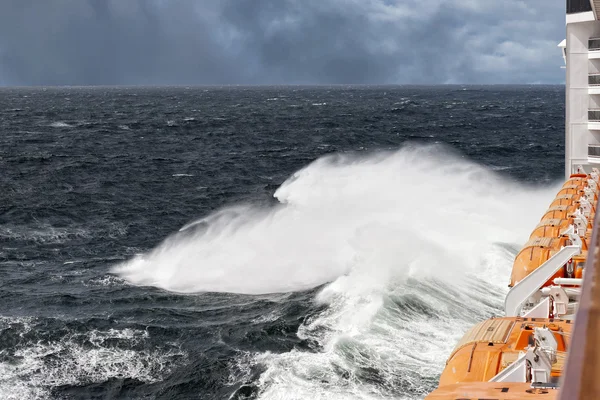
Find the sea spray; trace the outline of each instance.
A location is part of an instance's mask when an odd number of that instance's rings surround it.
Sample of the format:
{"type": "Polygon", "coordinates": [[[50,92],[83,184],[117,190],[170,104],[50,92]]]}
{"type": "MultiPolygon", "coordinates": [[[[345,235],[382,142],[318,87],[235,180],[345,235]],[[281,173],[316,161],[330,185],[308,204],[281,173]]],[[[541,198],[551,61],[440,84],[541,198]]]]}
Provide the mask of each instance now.
{"type": "MultiPolygon", "coordinates": [[[[334,87],[119,88],[7,89],[1,98],[5,101],[0,162],[3,167],[2,261],[1,314],[10,327],[0,321],[2,398],[188,398],[216,399],[421,398],[427,389],[436,386],[446,358],[466,328],[490,315],[500,313],[511,259],[533,229],[520,220],[507,229],[516,239],[482,246],[483,262],[478,265],[473,254],[453,250],[466,235],[448,236],[445,229],[437,240],[421,243],[428,251],[419,257],[421,238],[434,239],[435,228],[417,234],[415,229],[448,218],[457,230],[470,228],[475,238],[479,232],[456,202],[446,208],[456,219],[437,210],[423,193],[443,197],[453,182],[472,187],[467,175],[441,186],[438,182],[455,165],[469,173],[460,156],[447,155],[440,147],[405,152],[399,157],[416,158],[395,165],[415,164],[393,172],[415,177],[421,203],[405,210],[404,226],[365,223],[345,244],[346,273],[308,291],[250,296],[226,293],[181,295],[152,287],[134,285],[106,270],[151,248],[168,237],[164,248],[188,241],[204,242],[203,231],[221,228],[211,222],[212,212],[229,203],[241,212],[221,211],[223,227],[288,213],[289,204],[267,207],[234,204],[241,201],[278,203],[264,197],[289,177],[289,194],[304,213],[304,197],[330,189],[319,185],[313,193],[299,190],[327,174],[330,187],[350,164],[388,160],[389,153],[375,153],[371,150],[396,148],[407,140],[442,141],[486,168],[473,168],[472,179],[488,175],[486,167],[527,183],[544,183],[563,176],[564,87],[455,87],[352,87],[345,85],[334,87]],[[292,178],[291,174],[324,154],[356,150],[360,156],[332,156],[292,178]],[[140,334],[114,339],[111,330],[124,333],[132,330],[140,334]],[[177,232],[183,225],[199,217],[206,221],[177,232]],[[107,340],[96,347],[96,332],[105,332],[107,340]],[[166,131],[166,119],[178,121],[178,127],[166,131]],[[61,119],[74,127],[49,127],[61,119]],[[395,265],[398,254],[412,261],[395,265]],[[468,282],[463,275],[485,276],[468,282]],[[325,107],[309,107],[314,102],[327,102],[325,107]],[[284,95],[287,101],[263,101],[284,95]],[[386,234],[399,236],[387,245],[386,234]],[[184,173],[194,177],[172,177],[184,173]]],[[[540,200],[537,189],[529,200],[520,187],[499,178],[519,199],[495,189],[489,195],[507,201],[507,208],[492,206],[468,190],[461,205],[489,211],[498,226],[510,226],[506,210],[526,213],[537,224],[534,207],[540,200]]],[[[401,192],[374,173],[372,186],[392,193],[401,203],[413,184],[407,184],[401,192]]],[[[219,289],[236,275],[231,272],[211,287],[219,289]]],[[[186,260],[190,272],[201,265],[202,259],[186,260]]],[[[163,271],[166,276],[175,271],[167,258],[163,271]]],[[[329,218],[322,219],[315,230],[324,230],[329,218]]],[[[556,192],[543,201],[542,213],[556,192]]],[[[249,281],[265,279],[260,272],[249,281]]],[[[366,204],[382,194],[374,192],[366,204]]]]}
{"type": "Polygon", "coordinates": [[[227,291],[243,293],[261,293],[302,290],[328,282],[314,300],[327,306],[315,315],[309,315],[296,334],[313,345],[312,351],[296,350],[283,354],[258,353],[247,362],[265,369],[255,384],[260,399],[363,399],[420,398],[435,387],[446,357],[467,328],[480,319],[502,314],[501,306],[514,254],[551,199],[557,188],[528,188],[505,179],[483,167],[463,159],[439,146],[405,147],[395,152],[382,152],[364,156],[330,156],[319,159],[293,175],[274,194],[281,204],[269,209],[241,206],[225,209],[189,226],[197,229],[190,235],[173,237],[147,255],[119,267],[115,270],[132,283],[154,285],[173,291],[227,291]]]}
{"type": "Polygon", "coordinates": [[[275,196],[281,204],[269,208],[241,205],[224,209],[199,221],[189,229],[170,238],[149,253],[116,267],[112,270],[133,284],[154,286],[177,292],[230,292],[252,294],[305,290],[333,280],[352,271],[362,260],[373,271],[402,266],[405,277],[414,272],[454,275],[475,269],[487,245],[497,242],[523,242],[528,229],[535,224],[552,191],[544,188],[528,189],[502,178],[490,171],[450,153],[440,146],[415,147],[407,146],[395,152],[379,152],[367,156],[341,155],[323,157],[297,172],[276,191],[275,196]],[[410,265],[401,261],[412,257],[416,261],[410,265]],[[431,261],[432,253],[445,255],[431,261]]]}

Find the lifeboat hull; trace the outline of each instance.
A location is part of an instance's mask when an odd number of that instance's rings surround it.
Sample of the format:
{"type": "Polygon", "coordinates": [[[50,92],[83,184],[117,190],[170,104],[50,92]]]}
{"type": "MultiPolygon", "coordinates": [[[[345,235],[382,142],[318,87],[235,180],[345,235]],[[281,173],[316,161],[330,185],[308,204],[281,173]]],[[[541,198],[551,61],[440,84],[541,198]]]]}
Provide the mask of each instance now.
{"type": "Polygon", "coordinates": [[[461,383],[440,387],[426,397],[426,400],[521,400],[529,398],[549,400],[558,398],[558,390],[546,388],[532,388],[530,383],[517,383],[509,382],[505,383],[483,382],[473,382],[471,383],[461,383]]]}

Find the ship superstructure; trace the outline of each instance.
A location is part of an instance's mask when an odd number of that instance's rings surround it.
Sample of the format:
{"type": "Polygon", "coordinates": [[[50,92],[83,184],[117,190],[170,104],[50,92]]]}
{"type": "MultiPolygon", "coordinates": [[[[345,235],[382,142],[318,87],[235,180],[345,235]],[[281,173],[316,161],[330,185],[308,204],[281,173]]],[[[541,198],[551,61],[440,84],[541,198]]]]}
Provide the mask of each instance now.
{"type": "Polygon", "coordinates": [[[506,276],[510,288],[505,300],[503,317],[480,322],[468,331],[450,354],[437,389],[428,396],[428,400],[507,399],[537,398],[546,399],[558,398],[568,353],[571,347],[582,345],[570,337],[575,318],[579,309],[583,285],[590,276],[586,271],[588,252],[599,250],[590,246],[600,185],[600,67],[600,0],[567,0],[566,39],[560,44],[566,64],[565,171],[566,181],[532,232],[529,240],[515,257],[512,272],[506,276]]]}
{"type": "Polygon", "coordinates": [[[581,165],[590,173],[592,166],[600,166],[600,12],[600,0],[567,0],[566,33],[566,39],[561,44],[567,66],[566,71],[565,158],[565,173],[567,178],[581,165]]]}

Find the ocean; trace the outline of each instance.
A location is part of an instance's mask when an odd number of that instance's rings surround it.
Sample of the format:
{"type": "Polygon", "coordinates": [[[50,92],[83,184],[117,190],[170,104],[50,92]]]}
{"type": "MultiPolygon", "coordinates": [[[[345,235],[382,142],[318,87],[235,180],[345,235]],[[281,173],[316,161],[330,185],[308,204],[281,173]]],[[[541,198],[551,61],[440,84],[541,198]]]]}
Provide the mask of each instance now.
{"type": "Polygon", "coordinates": [[[127,87],[0,88],[0,399],[420,399],[435,387],[447,356],[466,329],[480,320],[501,313],[513,258],[553,198],[564,171],[564,86],[309,86],[131,88],[127,87]]]}

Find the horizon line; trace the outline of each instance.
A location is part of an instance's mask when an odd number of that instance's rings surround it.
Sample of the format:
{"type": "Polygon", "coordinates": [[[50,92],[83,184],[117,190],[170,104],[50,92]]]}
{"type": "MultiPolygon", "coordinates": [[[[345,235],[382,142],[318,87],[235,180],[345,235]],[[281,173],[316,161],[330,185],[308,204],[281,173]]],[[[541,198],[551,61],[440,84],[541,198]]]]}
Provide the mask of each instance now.
{"type": "Polygon", "coordinates": [[[352,86],[375,87],[389,87],[393,86],[402,87],[423,87],[446,86],[547,86],[565,86],[566,82],[558,83],[541,83],[537,82],[535,83],[335,83],[293,84],[295,83],[278,84],[147,84],[119,84],[63,85],[4,85],[0,84],[0,89],[9,89],[64,88],[191,88],[215,88],[238,87],[329,87],[352,86]]]}

